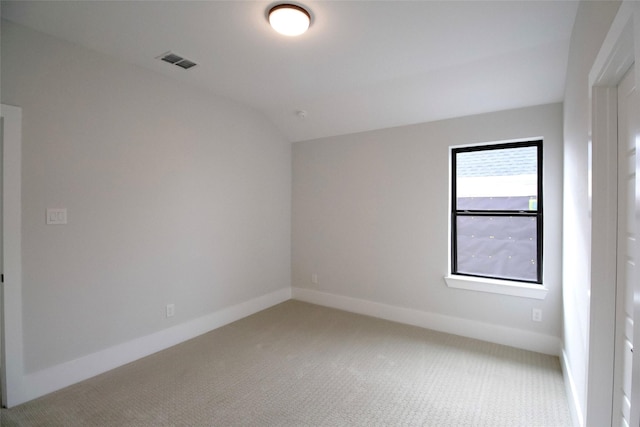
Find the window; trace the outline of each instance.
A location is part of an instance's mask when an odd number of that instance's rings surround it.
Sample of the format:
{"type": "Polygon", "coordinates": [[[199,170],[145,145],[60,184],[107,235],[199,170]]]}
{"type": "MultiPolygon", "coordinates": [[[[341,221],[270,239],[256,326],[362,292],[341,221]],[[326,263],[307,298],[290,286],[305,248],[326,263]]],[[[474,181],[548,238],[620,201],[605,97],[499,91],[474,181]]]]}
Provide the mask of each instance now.
{"type": "Polygon", "coordinates": [[[452,184],[451,221],[452,239],[451,274],[542,284],[543,216],[542,181],[542,140],[531,141],[456,148],[452,149],[452,184]]]}

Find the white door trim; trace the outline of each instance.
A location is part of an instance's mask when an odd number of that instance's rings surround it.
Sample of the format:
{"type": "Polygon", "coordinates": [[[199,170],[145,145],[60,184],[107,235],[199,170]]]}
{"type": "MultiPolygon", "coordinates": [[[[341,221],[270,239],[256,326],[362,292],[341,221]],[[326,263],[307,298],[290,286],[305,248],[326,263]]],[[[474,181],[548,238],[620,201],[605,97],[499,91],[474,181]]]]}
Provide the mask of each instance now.
{"type": "Polygon", "coordinates": [[[4,333],[2,385],[3,389],[3,406],[11,407],[18,403],[17,399],[22,393],[24,371],[23,366],[22,302],[21,222],[21,150],[22,114],[21,108],[2,104],[0,108],[0,115],[4,118],[3,159],[3,239],[4,269],[4,283],[1,288],[3,293],[4,333]]]}
{"type": "MultiPolygon", "coordinates": [[[[612,425],[613,393],[616,284],[617,186],[617,86],[628,69],[640,56],[640,1],[625,1],[621,5],[589,74],[589,84],[592,112],[591,118],[592,160],[590,167],[592,174],[591,274],[587,379],[587,391],[585,426],[601,426],[612,425]]],[[[638,84],[639,71],[635,76],[638,84]]]]}

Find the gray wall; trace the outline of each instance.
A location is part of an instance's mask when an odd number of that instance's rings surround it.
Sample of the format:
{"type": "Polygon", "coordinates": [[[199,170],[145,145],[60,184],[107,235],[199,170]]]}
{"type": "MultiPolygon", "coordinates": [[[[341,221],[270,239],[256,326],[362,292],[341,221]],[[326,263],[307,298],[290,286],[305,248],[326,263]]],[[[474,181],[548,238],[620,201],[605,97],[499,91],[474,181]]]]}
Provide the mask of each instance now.
{"type": "Polygon", "coordinates": [[[290,287],[290,251],[291,147],[269,122],[254,111],[155,74],[16,25],[2,21],[2,102],[23,108],[23,196],[22,213],[24,353],[26,371],[33,372],[134,339],[277,290],[290,287]],[[45,226],[46,207],[67,207],[69,224],[65,226],[45,226]],[[165,304],[175,303],[176,317],[165,319],[165,304]]]}
{"type": "Polygon", "coordinates": [[[292,283],[294,287],[498,325],[559,337],[561,328],[562,111],[561,103],[529,108],[295,143],[293,153],[292,283]],[[448,272],[449,146],[532,137],[544,136],[545,256],[544,284],[550,289],[545,301],[449,288],[442,279],[448,272]],[[534,306],[543,309],[543,322],[531,322],[531,310],[534,306]],[[312,274],[318,274],[318,284],[311,283],[312,274]]]}
{"type": "Polygon", "coordinates": [[[564,285],[563,302],[564,307],[563,346],[566,367],[574,388],[575,404],[580,417],[585,415],[589,324],[590,256],[591,234],[590,203],[588,192],[588,146],[590,139],[590,106],[588,80],[588,74],[619,6],[618,1],[581,2],[578,9],[570,46],[565,94],[564,109],[564,219],[563,281],[564,285]]]}

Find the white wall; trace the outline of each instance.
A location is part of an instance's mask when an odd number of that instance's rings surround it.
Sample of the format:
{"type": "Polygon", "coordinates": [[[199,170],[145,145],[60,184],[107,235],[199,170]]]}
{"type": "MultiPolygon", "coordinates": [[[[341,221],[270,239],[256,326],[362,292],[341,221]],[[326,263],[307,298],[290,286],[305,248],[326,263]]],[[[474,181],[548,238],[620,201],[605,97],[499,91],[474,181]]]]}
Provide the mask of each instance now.
{"type": "Polygon", "coordinates": [[[619,2],[580,2],[571,41],[568,64],[564,106],[564,177],[563,278],[564,287],[563,298],[564,317],[563,334],[563,356],[569,384],[572,388],[572,402],[577,422],[581,424],[585,413],[589,312],[591,220],[588,187],[588,149],[590,135],[588,74],[611,23],[619,7],[619,2]]]}
{"type": "MultiPolygon", "coordinates": [[[[561,327],[562,111],[561,103],[296,143],[293,152],[292,284],[295,296],[316,302],[329,301],[341,307],[379,315],[399,308],[408,318],[413,315],[431,320],[413,322],[425,326],[449,328],[457,322],[459,331],[474,334],[468,327],[474,325],[491,333],[477,332],[478,337],[521,346],[515,335],[550,337],[555,346],[552,352],[558,353],[561,327]],[[544,136],[545,245],[544,283],[550,289],[546,299],[541,300],[448,288],[442,278],[448,273],[449,146],[455,145],[524,138],[544,136]],[[531,309],[542,308],[543,322],[531,322],[531,309]],[[312,274],[318,274],[318,284],[311,283],[312,274]],[[498,336],[511,333],[511,338],[498,336]]],[[[397,319],[403,316],[385,316],[397,319]]]]}
{"type": "Polygon", "coordinates": [[[22,211],[24,367],[26,374],[41,371],[217,312],[283,290],[290,291],[290,254],[291,146],[261,115],[247,108],[145,70],[5,21],[2,25],[2,103],[23,107],[22,211]],[[45,226],[46,207],[67,207],[69,225],[45,226]],[[176,317],[165,319],[165,304],[175,303],[176,317]]]}

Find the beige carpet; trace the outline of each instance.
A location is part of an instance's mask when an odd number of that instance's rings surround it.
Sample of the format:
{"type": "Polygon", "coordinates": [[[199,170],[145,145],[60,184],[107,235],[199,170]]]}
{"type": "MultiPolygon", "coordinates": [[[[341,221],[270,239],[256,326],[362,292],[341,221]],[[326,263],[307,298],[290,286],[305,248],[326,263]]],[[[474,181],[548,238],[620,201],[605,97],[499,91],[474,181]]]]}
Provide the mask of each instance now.
{"type": "Polygon", "coordinates": [[[558,358],[348,313],[295,301],[289,301],[169,349],[26,404],[0,412],[1,426],[384,426],[571,426],[570,417],[558,358]]]}

